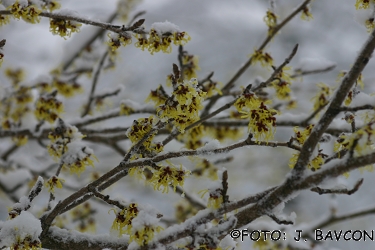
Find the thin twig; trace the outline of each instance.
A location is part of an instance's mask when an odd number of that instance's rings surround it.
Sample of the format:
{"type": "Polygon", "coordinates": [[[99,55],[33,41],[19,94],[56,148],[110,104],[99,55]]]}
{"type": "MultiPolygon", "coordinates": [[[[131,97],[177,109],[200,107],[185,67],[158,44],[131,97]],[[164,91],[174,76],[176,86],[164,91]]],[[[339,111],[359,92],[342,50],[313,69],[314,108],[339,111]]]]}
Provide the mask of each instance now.
{"type": "Polygon", "coordinates": [[[313,187],[315,188],[309,189],[313,192],[315,192],[319,194],[319,195],[326,194],[345,194],[350,195],[358,191],[360,187],[363,183],[363,178],[359,179],[353,188],[349,190],[347,189],[324,189],[317,187],[313,187]]]}
{"type": "MultiPolygon", "coordinates": [[[[279,24],[273,28],[273,32],[267,36],[265,40],[263,42],[258,49],[258,51],[260,51],[264,49],[269,42],[270,42],[280,29],[281,29],[293,18],[301,11],[303,10],[310,1],[311,0],[306,0],[296,9],[286,18],[279,24]]],[[[222,89],[222,93],[225,94],[234,86],[234,84],[250,66],[252,62],[253,58],[251,56],[248,60],[234,75],[222,89]]],[[[209,112],[209,111],[214,105],[220,97],[220,95],[217,95],[212,98],[211,98],[209,103],[205,106],[205,108],[202,113],[202,117],[206,116],[209,112]]]]}
{"type": "Polygon", "coordinates": [[[295,69],[295,74],[293,74],[289,77],[293,78],[296,78],[302,76],[311,74],[315,74],[327,72],[332,70],[337,67],[335,66],[337,65],[332,65],[324,68],[312,70],[305,70],[303,71],[299,69],[295,69]]]}
{"type": "Polygon", "coordinates": [[[300,178],[303,174],[311,155],[319,140],[322,135],[336,116],[340,111],[341,106],[351,88],[357,80],[362,71],[365,67],[369,61],[375,47],[375,29],[369,37],[355,61],[352,67],[349,72],[345,75],[339,88],[319,122],[314,127],[310,135],[303,145],[301,152],[298,158],[295,166],[292,171],[294,178],[300,178]]]}
{"type": "Polygon", "coordinates": [[[90,111],[92,102],[94,99],[94,94],[99,77],[101,70],[104,64],[104,62],[108,54],[108,50],[106,50],[101,57],[98,65],[95,72],[94,73],[93,81],[88,101],[85,107],[85,109],[82,115],[81,116],[82,118],[86,116],[90,111]]]}

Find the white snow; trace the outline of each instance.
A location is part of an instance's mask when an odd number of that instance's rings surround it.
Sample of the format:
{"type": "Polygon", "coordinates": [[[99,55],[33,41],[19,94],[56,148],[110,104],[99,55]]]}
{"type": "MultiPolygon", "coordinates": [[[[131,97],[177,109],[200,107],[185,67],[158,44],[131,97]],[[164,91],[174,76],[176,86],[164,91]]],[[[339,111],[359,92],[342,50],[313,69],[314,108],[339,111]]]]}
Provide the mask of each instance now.
{"type": "Polygon", "coordinates": [[[169,33],[180,32],[180,30],[178,26],[166,20],[165,22],[156,22],[151,25],[151,29],[153,29],[157,32],[160,37],[165,33],[169,33]]]}
{"type": "Polygon", "coordinates": [[[356,94],[349,106],[352,107],[357,107],[365,105],[370,105],[374,106],[375,104],[375,96],[372,96],[367,94],[363,92],[358,92],[360,93],[356,94]]]}
{"type": "Polygon", "coordinates": [[[38,240],[38,237],[42,231],[41,225],[40,221],[36,218],[30,212],[26,211],[22,211],[20,215],[10,220],[4,222],[0,221],[0,239],[1,239],[0,243],[0,247],[7,247],[11,246],[19,241],[23,241],[26,237],[30,237],[31,241],[38,240]]]}
{"type": "Polygon", "coordinates": [[[207,143],[202,147],[197,150],[201,151],[209,151],[217,149],[221,147],[221,146],[220,142],[217,139],[213,139],[215,140],[212,140],[207,143]]]}

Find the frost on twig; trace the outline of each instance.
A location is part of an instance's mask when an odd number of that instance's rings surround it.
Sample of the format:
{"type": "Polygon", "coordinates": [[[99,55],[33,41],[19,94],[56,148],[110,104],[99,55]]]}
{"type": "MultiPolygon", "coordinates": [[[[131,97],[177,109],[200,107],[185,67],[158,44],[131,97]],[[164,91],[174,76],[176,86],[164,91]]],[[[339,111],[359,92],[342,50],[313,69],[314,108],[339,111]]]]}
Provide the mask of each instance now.
{"type": "Polygon", "coordinates": [[[14,204],[12,208],[8,213],[11,218],[14,218],[21,214],[22,211],[27,211],[31,206],[31,204],[34,199],[42,190],[44,182],[43,178],[39,176],[36,182],[33,187],[30,191],[28,196],[23,196],[18,203],[14,204]]]}

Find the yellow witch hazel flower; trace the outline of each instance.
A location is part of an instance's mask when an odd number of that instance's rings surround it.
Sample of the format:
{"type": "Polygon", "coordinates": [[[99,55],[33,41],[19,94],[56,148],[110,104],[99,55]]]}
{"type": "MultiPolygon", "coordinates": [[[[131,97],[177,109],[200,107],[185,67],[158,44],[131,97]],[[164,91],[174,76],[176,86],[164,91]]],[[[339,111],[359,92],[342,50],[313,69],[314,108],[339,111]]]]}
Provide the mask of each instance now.
{"type": "Polygon", "coordinates": [[[152,101],[155,103],[155,107],[157,107],[164,104],[167,100],[169,97],[168,95],[162,86],[163,85],[159,85],[159,86],[156,90],[152,90],[151,92],[145,101],[147,102],[152,101]]]}
{"type": "Polygon", "coordinates": [[[312,101],[314,101],[314,105],[313,108],[315,111],[324,106],[328,103],[329,98],[332,92],[332,89],[327,85],[323,83],[318,83],[317,85],[319,88],[319,90],[316,96],[312,98],[312,101]]]}
{"type": "Polygon", "coordinates": [[[190,149],[194,150],[203,146],[204,144],[202,140],[200,140],[204,137],[205,133],[205,129],[203,125],[199,125],[189,130],[185,133],[178,136],[178,140],[179,140],[185,143],[185,147],[188,149],[190,149]]]}
{"type": "MultiPolygon", "coordinates": [[[[9,23],[10,21],[10,17],[7,15],[0,15],[0,27],[9,23]]],[[[5,9],[1,4],[0,6],[0,11],[5,9]]],[[[1,62],[2,56],[1,58],[2,53],[1,55],[1,49],[0,52],[0,65],[1,67],[1,62]]]]}
{"type": "Polygon", "coordinates": [[[289,100],[291,99],[290,94],[291,90],[290,87],[290,83],[282,80],[278,81],[277,80],[272,82],[272,86],[275,88],[276,92],[276,97],[280,99],[281,100],[289,100]]]}
{"type": "Polygon", "coordinates": [[[94,167],[94,160],[98,161],[97,157],[94,155],[93,150],[88,147],[83,145],[79,142],[73,142],[69,144],[69,146],[68,151],[62,156],[62,160],[63,166],[69,169],[71,174],[76,173],[78,176],[85,171],[86,167],[86,166],[90,166],[94,167]]]}
{"type": "Polygon", "coordinates": [[[206,159],[199,159],[199,161],[196,165],[196,169],[192,171],[192,175],[193,174],[196,176],[205,176],[213,180],[218,180],[218,170],[213,163],[212,163],[206,159]]]}
{"type": "Polygon", "coordinates": [[[224,200],[223,198],[221,185],[223,185],[219,182],[215,182],[214,186],[208,189],[202,190],[197,193],[200,193],[201,195],[201,199],[207,193],[209,193],[208,204],[207,202],[207,207],[213,209],[218,209],[223,204],[224,200]]]}
{"type": "Polygon", "coordinates": [[[223,126],[221,127],[207,127],[205,128],[207,133],[213,138],[214,138],[220,141],[220,142],[224,142],[226,140],[233,140],[235,141],[239,139],[243,136],[243,129],[241,128],[235,127],[223,126]]]}
{"type": "Polygon", "coordinates": [[[326,158],[329,156],[327,155],[322,153],[322,150],[319,150],[318,155],[311,160],[308,165],[308,168],[312,170],[311,171],[315,172],[313,171],[319,170],[324,163],[324,158],[326,158]]]}
{"type": "Polygon", "coordinates": [[[146,245],[154,239],[155,235],[156,234],[163,230],[163,228],[162,227],[158,225],[160,219],[156,216],[147,212],[143,210],[140,210],[138,216],[133,219],[132,222],[132,227],[130,235],[130,242],[131,242],[135,241],[138,245],[142,246],[146,245]]]}
{"type": "Polygon", "coordinates": [[[252,92],[245,90],[241,96],[237,100],[234,105],[238,111],[242,114],[241,118],[250,118],[249,121],[248,128],[249,132],[253,133],[254,138],[258,141],[262,139],[268,141],[273,138],[274,134],[276,131],[276,118],[273,116],[277,114],[277,111],[274,109],[270,109],[265,105],[271,104],[271,100],[264,101],[259,98],[252,92]]]}
{"type": "Polygon", "coordinates": [[[57,126],[53,131],[49,133],[48,137],[51,141],[47,148],[48,151],[55,161],[58,161],[68,150],[68,144],[73,143],[71,142],[79,141],[84,137],[78,130],[75,126],[72,126],[66,123],[61,119],[59,118],[57,122],[57,126]]]}
{"type": "Polygon", "coordinates": [[[121,45],[125,46],[131,44],[132,42],[131,36],[129,35],[122,34],[108,33],[107,35],[109,39],[107,42],[111,50],[112,51],[116,51],[121,45]]]}
{"type": "Polygon", "coordinates": [[[54,0],[43,0],[42,7],[43,10],[49,10],[47,11],[53,12],[55,10],[60,9],[61,5],[58,1],[54,0]]]}
{"type": "Polygon", "coordinates": [[[298,126],[293,128],[293,129],[295,133],[295,140],[299,143],[297,144],[303,145],[306,140],[311,133],[312,130],[314,126],[314,124],[309,124],[304,130],[300,130],[298,126]]]}
{"type": "Polygon", "coordinates": [[[309,21],[313,19],[313,17],[310,11],[310,7],[308,6],[304,7],[304,8],[301,13],[301,19],[307,21],[309,21]]]}
{"type": "MultiPolygon", "coordinates": [[[[361,89],[365,89],[364,88],[363,76],[362,73],[360,73],[356,81],[356,82],[355,86],[359,85],[361,89]]],[[[340,82],[345,76],[347,73],[347,71],[345,70],[341,70],[343,71],[340,71],[336,79],[336,82],[340,82]]]]}
{"type": "MultiPolygon", "coordinates": [[[[322,154],[322,150],[319,150],[317,155],[309,162],[307,167],[312,171],[314,171],[319,170],[324,163],[324,159],[328,157],[329,156],[323,153],[322,154]]],[[[294,153],[288,164],[290,168],[294,168],[294,167],[297,162],[299,155],[299,153],[294,153]]]]}
{"type": "Polygon", "coordinates": [[[83,89],[81,85],[75,82],[68,82],[64,81],[61,79],[54,79],[53,83],[52,84],[57,90],[59,94],[60,94],[67,98],[72,97],[77,94],[82,93],[83,93],[83,89]]]}
{"type": "MultiPolygon", "coordinates": [[[[82,25],[82,24],[72,20],[68,20],[56,18],[50,20],[50,32],[55,35],[59,35],[65,39],[69,36],[70,38],[72,33],[79,32],[82,25]]],[[[76,13],[68,10],[62,10],[58,12],[60,13],[58,14],[70,16],[72,15],[76,15],[76,13]]]]}
{"type": "Polygon", "coordinates": [[[22,18],[24,21],[35,24],[40,22],[40,18],[39,15],[41,11],[37,6],[27,1],[22,1],[17,0],[11,5],[7,7],[7,10],[10,10],[14,18],[18,19],[22,18]]]}
{"type": "Polygon", "coordinates": [[[277,25],[277,18],[278,18],[276,14],[272,11],[271,10],[267,10],[266,15],[264,18],[264,22],[265,22],[269,29],[268,32],[270,36],[272,34],[274,29],[277,25]]]}
{"type": "Polygon", "coordinates": [[[165,53],[171,53],[172,49],[171,44],[178,45],[184,45],[191,39],[189,35],[185,32],[181,32],[178,26],[167,21],[163,22],[157,22],[152,25],[147,39],[145,34],[136,34],[135,36],[138,41],[135,44],[135,46],[142,49],[142,50],[147,49],[152,55],[156,52],[162,51],[165,53]]]}
{"type": "Polygon", "coordinates": [[[114,208],[109,211],[115,211],[113,212],[117,215],[112,225],[111,229],[118,232],[118,236],[120,237],[124,234],[129,234],[131,233],[132,225],[132,220],[137,217],[139,212],[139,208],[137,203],[131,203],[122,210],[118,212],[116,212],[114,208]]]}
{"type": "Polygon", "coordinates": [[[365,25],[368,33],[370,33],[373,29],[374,31],[375,25],[375,19],[372,17],[369,18],[365,20],[365,25]]]}
{"type": "Polygon", "coordinates": [[[62,187],[62,183],[66,181],[65,180],[61,178],[55,177],[57,176],[52,176],[45,184],[45,186],[49,189],[47,190],[51,193],[55,193],[54,192],[55,187],[61,189],[62,187]]]}
{"type": "Polygon", "coordinates": [[[370,6],[370,2],[372,1],[374,4],[374,1],[372,0],[360,0],[356,0],[355,6],[357,10],[360,9],[368,9],[370,6]]]}
{"type": "Polygon", "coordinates": [[[192,78],[196,78],[197,76],[196,72],[200,70],[199,65],[198,57],[194,55],[191,55],[186,52],[182,56],[183,72],[182,70],[183,78],[189,80],[192,78]]]}
{"type": "Polygon", "coordinates": [[[165,120],[173,119],[173,125],[178,128],[180,132],[184,133],[186,127],[198,120],[199,120],[199,112],[203,107],[203,103],[206,93],[199,88],[197,79],[193,78],[187,82],[186,80],[181,83],[177,83],[173,86],[174,90],[171,97],[162,105],[157,108],[157,113],[160,119],[165,120]]]}
{"type": "Polygon", "coordinates": [[[153,172],[153,176],[152,177],[149,181],[150,184],[154,186],[154,190],[158,190],[158,192],[162,186],[163,188],[163,193],[167,192],[168,194],[170,184],[172,186],[173,186],[175,192],[177,186],[183,186],[185,178],[190,175],[191,171],[186,170],[181,164],[179,168],[172,164],[173,163],[168,162],[169,166],[159,166],[160,168],[153,172]]]}
{"type": "Polygon", "coordinates": [[[141,246],[147,245],[151,241],[152,241],[156,233],[160,232],[163,228],[158,225],[160,219],[157,212],[154,209],[146,207],[141,207],[136,203],[132,203],[124,207],[125,208],[118,212],[114,208],[109,211],[115,211],[116,217],[112,225],[111,230],[117,231],[120,238],[124,234],[130,235],[129,242],[130,243],[134,241],[141,246]]]}
{"type": "Polygon", "coordinates": [[[59,116],[63,111],[63,105],[61,101],[57,100],[56,96],[57,92],[57,91],[54,92],[50,94],[44,95],[43,95],[39,97],[35,104],[35,109],[34,113],[36,118],[40,121],[44,120],[50,123],[53,123],[59,116]]]}
{"type": "Polygon", "coordinates": [[[208,98],[216,94],[222,95],[221,89],[223,85],[222,82],[208,81],[204,83],[203,82],[202,87],[203,91],[207,93],[206,96],[206,98],[208,98]]]}
{"type": "MultiPolygon", "coordinates": [[[[134,120],[132,126],[127,130],[126,134],[133,144],[134,145],[135,144],[143,138],[146,134],[150,132],[153,127],[156,123],[157,118],[151,115],[149,118],[139,118],[138,120],[134,120]]],[[[153,152],[160,153],[163,149],[163,147],[161,143],[153,143],[152,141],[155,136],[155,134],[154,134],[150,136],[143,142],[143,147],[147,150],[153,152]]]]}
{"type": "Polygon", "coordinates": [[[17,146],[22,146],[26,144],[27,144],[28,140],[28,136],[26,135],[16,135],[18,136],[14,136],[13,135],[12,140],[17,146]]]}
{"type": "Polygon", "coordinates": [[[251,63],[252,65],[258,62],[260,63],[262,67],[267,67],[268,69],[272,67],[273,65],[273,59],[269,53],[265,52],[262,51],[264,50],[260,50],[254,49],[254,53],[251,55],[249,56],[252,58],[251,63]]]}
{"type": "Polygon", "coordinates": [[[19,215],[6,221],[2,222],[2,229],[0,232],[0,239],[2,240],[0,243],[2,249],[21,250],[37,250],[42,249],[41,244],[39,237],[42,231],[41,222],[34,215],[27,211],[21,211],[19,215]]]}

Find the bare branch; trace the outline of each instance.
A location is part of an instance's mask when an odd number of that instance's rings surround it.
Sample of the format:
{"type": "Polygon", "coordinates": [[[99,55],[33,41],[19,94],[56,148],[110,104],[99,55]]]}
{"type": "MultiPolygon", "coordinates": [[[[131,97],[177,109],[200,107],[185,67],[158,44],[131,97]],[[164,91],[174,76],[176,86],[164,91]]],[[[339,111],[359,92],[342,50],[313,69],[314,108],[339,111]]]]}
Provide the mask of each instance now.
{"type": "Polygon", "coordinates": [[[317,187],[313,187],[315,188],[309,189],[313,192],[317,192],[319,195],[326,194],[345,194],[350,195],[358,191],[358,190],[363,183],[363,178],[357,181],[357,182],[353,188],[354,189],[347,190],[349,189],[324,189],[317,187]]]}

